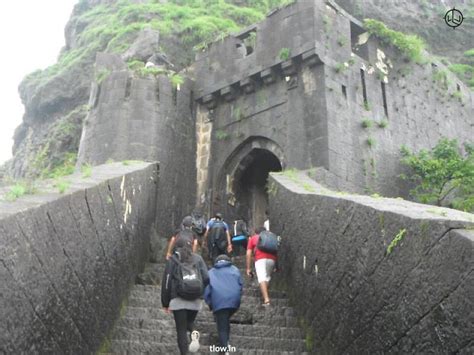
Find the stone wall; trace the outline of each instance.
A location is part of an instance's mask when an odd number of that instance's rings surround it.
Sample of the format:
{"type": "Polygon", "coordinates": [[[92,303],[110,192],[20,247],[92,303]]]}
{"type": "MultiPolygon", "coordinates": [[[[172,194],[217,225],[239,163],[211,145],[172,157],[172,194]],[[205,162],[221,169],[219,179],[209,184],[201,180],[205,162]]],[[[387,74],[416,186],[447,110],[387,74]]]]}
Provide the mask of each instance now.
{"type": "Polygon", "coordinates": [[[160,235],[168,236],[181,221],[183,216],[190,213],[195,204],[196,184],[196,151],[195,122],[193,118],[191,82],[187,81],[175,88],[165,75],[141,77],[128,70],[125,64],[119,56],[101,53],[97,55],[96,69],[97,73],[108,73],[100,83],[93,82],[89,104],[91,110],[85,122],[79,150],[78,167],[86,162],[94,165],[103,163],[111,159],[115,161],[130,160],[159,161],[161,187],[157,201],[159,205],[157,219],[157,229],[160,235]]]}
{"type": "Polygon", "coordinates": [[[247,142],[263,137],[282,149],[284,157],[283,165],[288,168],[323,168],[328,171],[317,176],[325,177],[322,181],[347,191],[376,192],[389,196],[407,196],[408,188],[398,177],[403,171],[400,162],[400,149],[403,144],[414,150],[431,149],[441,137],[456,138],[461,142],[472,140],[474,133],[473,118],[474,96],[464,84],[447,70],[446,66],[428,53],[424,54],[425,60],[421,65],[410,61],[394,48],[380,43],[376,37],[365,34],[360,22],[348,14],[333,1],[300,1],[273,12],[265,20],[213,44],[197,56],[194,68],[196,77],[195,94],[200,113],[212,123],[209,171],[206,183],[201,177],[200,186],[207,185],[211,195],[222,192],[222,181],[226,164],[247,142]],[[370,128],[362,127],[363,121],[369,122],[370,128]]]}
{"type": "Polygon", "coordinates": [[[474,324],[472,319],[474,280],[473,271],[474,215],[448,209],[412,203],[402,200],[335,193],[323,188],[301,173],[297,175],[272,174],[270,186],[270,216],[272,231],[281,236],[280,263],[290,291],[291,298],[308,327],[307,339],[314,344],[314,354],[372,354],[471,353],[474,336],[474,324]]]}
{"type": "Polygon", "coordinates": [[[137,274],[147,260],[151,228],[154,221],[158,176],[157,164],[134,163],[128,166],[116,163],[94,168],[90,177],[76,175],[66,178],[70,183],[69,189],[62,195],[50,186],[42,186],[38,194],[22,197],[14,202],[0,202],[0,353],[17,354],[23,353],[76,354],[94,353],[119,315],[121,304],[137,274]]]}
{"type": "Polygon", "coordinates": [[[343,10],[327,10],[328,27],[340,44],[338,52],[343,55],[338,59],[329,57],[325,69],[325,77],[328,131],[329,171],[336,176],[340,186],[349,183],[358,192],[377,192],[386,196],[407,196],[407,187],[397,176],[405,172],[400,163],[400,149],[403,145],[413,150],[432,149],[443,136],[461,142],[472,142],[474,135],[474,95],[445,65],[428,53],[424,54],[424,61],[419,64],[409,61],[393,48],[382,44],[372,35],[367,43],[367,53],[358,55],[351,51],[351,36],[354,32],[354,27],[350,23],[350,17],[342,16],[343,10]],[[372,127],[363,127],[367,121],[372,127]]]}

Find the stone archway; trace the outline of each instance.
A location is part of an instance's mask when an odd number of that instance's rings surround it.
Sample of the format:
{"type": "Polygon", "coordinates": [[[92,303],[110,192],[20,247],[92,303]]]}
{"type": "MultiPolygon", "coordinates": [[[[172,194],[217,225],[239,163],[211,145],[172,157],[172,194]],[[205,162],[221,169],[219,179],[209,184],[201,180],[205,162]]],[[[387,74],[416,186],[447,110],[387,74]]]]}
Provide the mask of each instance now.
{"type": "Polygon", "coordinates": [[[265,218],[265,214],[268,206],[268,196],[266,190],[266,182],[270,171],[280,171],[284,168],[285,160],[283,152],[279,145],[267,138],[263,137],[250,137],[235,149],[233,153],[229,156],[221,170],[218,182],[218,189],[214,199],[214,211],[220,210],[224,212],[226,217],[229,221],[238,218],[243,218],[248,222],[250,227],[257,227],[262,225],[265,218]]]}

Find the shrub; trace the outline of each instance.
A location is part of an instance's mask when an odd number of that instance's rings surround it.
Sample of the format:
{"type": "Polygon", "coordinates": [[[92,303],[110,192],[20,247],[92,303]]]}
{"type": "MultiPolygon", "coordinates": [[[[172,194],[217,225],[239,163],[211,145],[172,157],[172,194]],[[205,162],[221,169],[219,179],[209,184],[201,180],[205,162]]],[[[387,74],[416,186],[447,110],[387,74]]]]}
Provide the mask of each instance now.
{"type": "Polygon", "coordinates": [[[18,181],[14,184],[16,185],[11,186],[4,196],[5,200],[10,201],[14,201],[19,198],[25,195],[34,194],[38,191],[37,190],[34,182],[32,181],[24,180],[26,181],[18,181]]]}
{"type": "Polygon", "coordinates": [[[467,154],[463,154],[457,140],[450,140],[443,137],[432,150],[422,150],[417,154],[404,147],[401,148],[402,159],[401,160],[402,164],[410,168],[411,172],[409,176],[403,176],[401,177],[413,182],[417,185],[410,191],[411,195],[421,202],[441,206],[445,205],[469,212],[474,211],[474,144],[465,143],[464,147],[467,154]]]}
{"type": "Polygon", "coordinates": [[[361,124],[363,128],[370,129],[373,125],[373,121],[367,118],[365,118],[363,119],[361,124]]]}
{"type": "Polygon", "coordinates": [[[374,138],[370,137],[368,137],[366,141],[366,142],[369,147],[370,148],[376,147],[375,146],[376,142],[374,138]]]}
{"type": "Polygon", "coordinates": [[[175,88],[176,88],[184,83],[184,77],[179,74],[172,74],[170,78],[171,83],[174,89],[175,88]]]}
{"type": "Polygon", "coordinates": [[[378,126],[381,128],[385,128],[388,127],[388,123],[389,123],[387,119],[384,119],[378,122],[378,126]]]}
{"type": "Polygon", "coordinates": [[[290,57],[291,53],[289,48],[282,48],[279,53],[279,58],[283,61],[287,61],[290,57]]]}
{"type": "Polygon", "coordinates": [[[410,60],[418,63],[423,61],[423,56],[422,54],[425,47],[425,44],[421,38],[415,35],[409,35],[390,29],[382,22],[372,19],[364,19],[364,28],[370,33],[378,37],[382,43],[396,47],[402,54],[410,60]]]}

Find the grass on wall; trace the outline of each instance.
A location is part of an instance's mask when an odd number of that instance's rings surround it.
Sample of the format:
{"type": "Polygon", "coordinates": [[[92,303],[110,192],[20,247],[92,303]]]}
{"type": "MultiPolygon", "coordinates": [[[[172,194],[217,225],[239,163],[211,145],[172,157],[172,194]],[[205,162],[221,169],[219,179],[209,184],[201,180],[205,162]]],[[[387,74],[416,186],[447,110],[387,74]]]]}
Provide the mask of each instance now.
{"type": "Polygon", "coordinates": [[[401,32],[390,29],[383,22],[373,19],[364,19],[364,26],[367,31],[380,39],[382,43],[393,46],[399,50],[405,57],[411,61],[418,63],[423,62],[423,51],[426,46],[423,40],[416,35],[408,35],[401,32]]]}

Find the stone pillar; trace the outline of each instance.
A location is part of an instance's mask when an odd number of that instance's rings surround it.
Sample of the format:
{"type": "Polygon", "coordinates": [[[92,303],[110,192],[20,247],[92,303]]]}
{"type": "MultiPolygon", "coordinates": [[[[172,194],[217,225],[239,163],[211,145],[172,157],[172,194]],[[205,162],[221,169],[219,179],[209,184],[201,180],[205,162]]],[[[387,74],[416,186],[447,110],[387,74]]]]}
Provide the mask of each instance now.
{"type": "Polygon", "coordinates": [[[196,206],[201,206],[205,205],[207,199],[206,191],[208,184],[208,172],[211,148],[211,143],[212,123],[209,119],[209,111],[205,106],[199,105],[197,106],[196,121],[196,142],[197,146],[196,153],[197,185],[196,206]]]}

